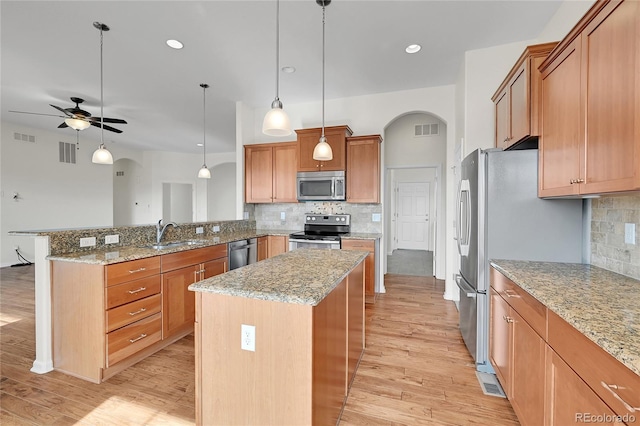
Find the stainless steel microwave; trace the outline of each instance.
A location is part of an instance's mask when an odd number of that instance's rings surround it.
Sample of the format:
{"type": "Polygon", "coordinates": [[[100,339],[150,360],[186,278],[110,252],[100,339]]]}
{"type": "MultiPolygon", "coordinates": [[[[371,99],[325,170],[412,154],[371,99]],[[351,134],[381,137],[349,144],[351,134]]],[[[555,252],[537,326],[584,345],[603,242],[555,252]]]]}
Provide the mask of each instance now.
{"type": "Polygon", "coordinates": [[[345,171],[331,171],[327,172],[297,172],[297,199],[300,201],[343,201],[346,199],[345,194],[346,190],[345,183],[345,171]]]}

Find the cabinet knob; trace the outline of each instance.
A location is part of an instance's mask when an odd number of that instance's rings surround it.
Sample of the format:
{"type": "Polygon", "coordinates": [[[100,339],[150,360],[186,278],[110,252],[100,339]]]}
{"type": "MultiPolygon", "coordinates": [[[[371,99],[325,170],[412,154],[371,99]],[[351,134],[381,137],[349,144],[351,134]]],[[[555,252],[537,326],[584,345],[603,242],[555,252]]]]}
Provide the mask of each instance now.
{"type": "Polygon", "coordinates": [[[601,385],[612,394],[612,396],[616,398],[618,401],[622,403],[629,412],[633,412],[640,411],[640,407],[634,407],[632,406],[619,396],[614,390],[621,389],[625,389],[624,387],[613,384],[607,384],[606,382],[602,381],[601,380],[601,385]]]}
{"type": "Polygon", "coordinates": [[[579,178],[579,179],[576,180],[576,183],[583,183],[585,182],[584,179],[579,178]]]}

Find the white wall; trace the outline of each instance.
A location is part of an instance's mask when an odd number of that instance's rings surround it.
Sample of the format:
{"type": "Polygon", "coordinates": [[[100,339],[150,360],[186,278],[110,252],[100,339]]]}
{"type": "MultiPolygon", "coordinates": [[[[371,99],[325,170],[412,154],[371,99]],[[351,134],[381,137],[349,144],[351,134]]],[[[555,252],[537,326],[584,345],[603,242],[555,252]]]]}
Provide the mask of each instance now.
{"type": "Polygon", "coordinates": [[[145,171],[141,164],[136,161],[126,158],[122,158],[114,161],[113,194],[113,225],[117,226],[152,223],[150,212],[150,184],[149,179],[145,179],[145,171]],[[118,175],[119,171],[123,175],[118,175]]]}
{"type": "Polygon", "coordinates": [[[236,219],[236,162],[227,162],[210,167],[212,177],[208,187],[208,202],[207,217],[208,221],[225,220],[232,220],[236,219]]]}
{"type": "Polygon", "coordinates": [[[562,3],[554,15],[540,34],[536,37],[537,43],[542,43],[556,41],[561,41],[595,2],[595,0],[567,0],[562,3]]]}
{"type": "MultiPolygon", "coordinates": [[[[346,98],[325,100],[325,126],[346,124],[354,131],[354,135],[381,134],[384,139],[386,126],[396,119],[408,113],[419,112],[428,112],[440,118],[450,129],[455,129],[455,85],[443,86],[346,98]]],[[[254,143],[277,142],[272,138],[261,134],[262,120],[268,109],[264,108],[253,111],[246,108],[241,102],[236,109],[237,117],[236,129],[243,129],[243,134],[237,133],[237,149],[242,152],[242,145],[246,143],[254,143]],[[247,123],[252,123],[253,133],[247,134],[247,123]]],[[[453,279],[453,266],[450,262],[455,248],[453,244],[452,209],[454,200],[452,191],[446,190],[445,214],[445,230],[444,242],[446,247],[445,276],[439,277],[446,280],[445,298],[452,298],[455,283],[453,279]]],[[[321,99],[317,102],[285,105],[294,129],[321,127],[321,99]]],[[[447,132],[447,160],[453,156],[454,132],[447,132]]],[[[446,176],[445,180],[450,181],[451,170],[448,163],[443,172],[446,176]]],[[[244,183],[237,186],[237,198],[243,197],[244,183]]],[[[385,176],[383,174],[381,184],[382,198],[385,194],[384,189],[385,176]]],[[[382,155],[382,171],[386,166],[386,155],[382,155]]],[[[381,241],[381,253],[386,252],[385,241],[381,241]]],[[[295,140],[295,133],[290,139],[280,138],[276,141],[295,140]]]]}

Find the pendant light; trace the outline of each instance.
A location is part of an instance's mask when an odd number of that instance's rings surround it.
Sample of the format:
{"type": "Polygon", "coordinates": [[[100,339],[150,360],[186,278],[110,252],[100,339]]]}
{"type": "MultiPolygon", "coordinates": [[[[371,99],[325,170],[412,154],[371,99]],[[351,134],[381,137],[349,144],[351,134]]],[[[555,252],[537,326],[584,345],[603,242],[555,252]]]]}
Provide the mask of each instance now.
{"type": "Polygon", "coordinates": [[[100,81],[101,103],[100,116],[101,142],[97,150],[93,153],[92,162],[98,164],[104,164],[108,165],[113,164],[113,158],[111,153],[106,148],[104,144],[104,124],[103,101],[103,31],[109,31],[109,27],[105,24],[98,22],[94,22],[93,25],[96,29],[100,30],[100,81]]]}
{"type": "Polygon", "coordinates": [[[271,110],[265,115],[262,130],[264,134],[272,136],[286,136],[292,134],[289,117],[283,109],[282,103],[279,99],[279,15],[279,0],[277,0],[276,15],[276,95],[274,100],[271,105],[271,110]]]}
{"type": "Polygon", "coordinates": [[[211,174],[209,170],[206,165],[206,90],[210,85],[203,83],[199,86],[203,88],[203,165],[198,173],[198,178],[209,179],[211,178],[211,174]]]}
{"type": "Polygon", "coordinates": [[[313,160],[328,161],[333,159],[332,148],[327,142],[325,135],[325,7],[330,4],[331,0],[316,0],[316,3],[322,7],[323,18],[322,19],[322,133],[318,143],[316,145],[313,152],[313,160]]]}

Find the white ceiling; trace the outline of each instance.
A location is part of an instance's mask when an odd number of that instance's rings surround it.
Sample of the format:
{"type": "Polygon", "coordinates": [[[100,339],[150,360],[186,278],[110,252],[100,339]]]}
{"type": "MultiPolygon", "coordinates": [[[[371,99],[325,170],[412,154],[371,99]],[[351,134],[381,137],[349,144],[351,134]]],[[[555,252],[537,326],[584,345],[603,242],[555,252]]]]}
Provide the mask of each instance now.
{"type": "MultiPolygon", "coordinates": [[[[275,0],[247,1],[4,1],[0,1],[1,27],[1,120],[72,135],[73,129],[56,129],[62,118],[12,113],[8,110],[56,114],[50,103],[65,108],[73,106],[70,96],[86,99],[82,107],[96,116],[100,116],[100,34],[92,22],[101,21],[112,29],[104,34],[104,116],[125,119],[129,124],[113,126],[124,130],[121,134],[105,132],[105,140],[137,149],[197,153],[203,137],[203,101],[200,83],[207,83],[207,152],[227,152],[235,150],[235,102],[242,101],[252,107],[268,108],[275,95],[275,0]],[[179,51],[168,48],[164,42],[171,37],[181,40],[186,47],[179,51]]],[[[562,1],[415,1],[335,0],[326,8],[326,99],[453,84],[456,80],[465,51],[536,38],[562,1]],[[403,49],[410,43],[422,44],[420,53],[408,56],[403,49]]],[[[293,66],[298,70],[292,74],[280,73],[280,96],[286,110],[297,103],[321,100],[322,8],[313,0],[280,0],[280,66],[293,66]]],[[[99,139],[100,128],[89,127],[93,139],[99,139]]]]}

